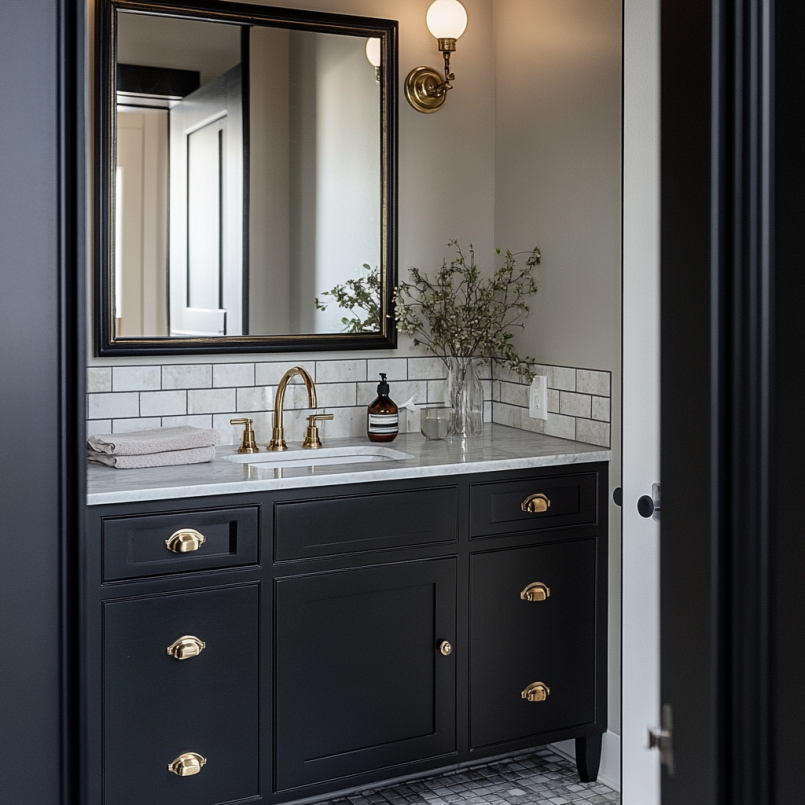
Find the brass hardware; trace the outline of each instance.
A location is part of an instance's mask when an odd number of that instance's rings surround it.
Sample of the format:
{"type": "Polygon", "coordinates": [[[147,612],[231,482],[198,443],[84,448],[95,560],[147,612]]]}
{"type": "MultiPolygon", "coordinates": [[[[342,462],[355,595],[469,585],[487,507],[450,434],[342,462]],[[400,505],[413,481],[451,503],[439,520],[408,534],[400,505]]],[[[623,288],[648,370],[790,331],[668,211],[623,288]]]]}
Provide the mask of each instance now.
{"type": "Polygon", "coordinates": [[[302,447],[308,449],[314,449],[322,447],[322,443],[320,437],[318,428],[315,423],[319,421],[331,420],[335,419],[333,414],[315,414],[308,417],[308,425],[302,447]]]}
{"type": "Polygon", "coordinates": [[[405,96],[411,106],[416,110],[422,113],[432,113],[438,111],[445,103],[447,96],[447,90],[452,87],[447,85],[443,78],[435,69],[425,66],[420,66],[411,71],[407,77],[404,86],[405,96]]]}
{"type": "Polygon", "coordinates": [[[529,702],[536,702],[545,701],[551,690],[542,682],[536,682],[531,684],[521,692],[521,697],[529,702]]]}
{"type": "Polygon", "coordinates": [[[537,493],[531,495],[524,500],[521,505],[522,511],[532,513],[538,513],[547,511],[551,504],[550,501],[546,495],[542,493],[537,493]]]}
{"type": "Polygon", "coordinates": [[[245,427],[238,453],[257,453],[260,449],[256,446],[254,431],[252,427],[252,418],[244,418],[240,419],[230,419],[230,425],[244,425],[245,427]]]}
{"type": "Polygon", "coordinates": [[[167,648],[167,654],[178,660],[186,660],[198,656],[207,644],[194,636],[190,635],[186,635],[179,638],[167,648]]]}
{"type": "Polygon", "coordinates": [[[168,765],[168,770],[179,776],[191,776],[199,773],[202,767],[206,764],[207,759],[196,753],[190,752],[181,755],[168,765]]]}
{"type": "Polygon", "coordinates": [[[449,641],[445,640],[440,643],[439,647],[439,651],[440,651],[442,655],[447,656],[451,654],[453,650],[452,644],[449,641]]]}
{"type": "Polygon", "coordinates": [[[523,600],[531,602],[544,601],[550,596],[550,590],[543,582],[535,582],[530,584],[521,592],[520,597],[523,600]]]}
{"type": "Polygon", "coordinates": [[[315,385],[308,372],[301,367],[297,366],[286,371],[279,383],[276,394],[273,421],[272,437],[267,447],[267,451],[284,451],[288,449],[284,436],[283,414],[284,410],[284,399],[287,386],[293,376],[298,375],[302,378],[307,390],[309,399],[309,407],[313,409],[318,407],[315,385]]]}
{"type": "Polygon", "coordinates": [[[206,537],[199,532],[193,529],[180,529],[172,534],[165,542],[167,548],[174,553],[183,553],[192,552],[198,550],[202,544],[206,542],[206,537]]]}

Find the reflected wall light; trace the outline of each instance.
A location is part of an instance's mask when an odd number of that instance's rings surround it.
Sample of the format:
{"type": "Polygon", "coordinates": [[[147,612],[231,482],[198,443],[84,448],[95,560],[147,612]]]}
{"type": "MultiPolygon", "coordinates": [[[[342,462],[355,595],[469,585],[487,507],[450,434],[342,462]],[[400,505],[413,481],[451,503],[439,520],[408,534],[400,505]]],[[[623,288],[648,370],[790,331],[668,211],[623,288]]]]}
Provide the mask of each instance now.
{"type": "Polygon", "coordinates": [[[377,81],[380,82],[381,72],[381,39],[376,37],[367,38],[366,47],[366,56],[368,61],[375,69],[377,81]]]}
{"type": "Polygon", "coordinates": [[[423,66],[413,69],[407,77],[405,84],[405,95],[412,107],[421,113],[433,113],[443,106],[455,76],[450,70],[450,54],[456,50],[456,43],[466,29],[468,19],[466,10],[458,0],[435,0],[429,8],[426,20],[431,34],[437,39],[439,51],[444,55],[444,77],[434,68],[423,66]]]}

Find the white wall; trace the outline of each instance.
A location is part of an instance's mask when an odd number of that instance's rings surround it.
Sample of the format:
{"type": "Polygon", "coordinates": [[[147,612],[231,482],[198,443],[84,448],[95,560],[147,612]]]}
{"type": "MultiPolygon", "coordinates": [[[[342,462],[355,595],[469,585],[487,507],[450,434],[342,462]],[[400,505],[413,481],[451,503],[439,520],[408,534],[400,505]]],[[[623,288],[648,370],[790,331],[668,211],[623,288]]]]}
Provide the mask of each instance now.
{"type": "MultiPolygon", "coordinates": [[[[515,337],[516,346],[539,363],[606,370],[612,372],[612,441],[611,488],[620,485],[621,293],[621,140],[622,12],[620,0],[494,0],[494,32],[496,72],[495,241],[499,248],[520,251],[539,245],[543,253],[538,292],[523,332],[515,337]]],[[[611,505],[609,685],[609,728],[619,732],[620,680],[620,509],[611,505]]]]}

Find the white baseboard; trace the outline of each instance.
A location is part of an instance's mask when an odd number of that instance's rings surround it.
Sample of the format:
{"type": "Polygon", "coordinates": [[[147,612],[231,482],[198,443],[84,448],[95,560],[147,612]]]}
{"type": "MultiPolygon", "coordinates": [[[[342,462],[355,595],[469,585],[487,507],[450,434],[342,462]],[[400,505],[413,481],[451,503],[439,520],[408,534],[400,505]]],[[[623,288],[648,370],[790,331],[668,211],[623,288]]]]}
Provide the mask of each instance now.
{"type": "MultiPolygon", "coordinates": [[[[611,731],[607,731],[603,736],[601,764],[599,771],[598,780],[616,791],[620,791],[621,743],[620,736],[611,731]]],[[[550,745],[558,754],[575,763],[575,740],[569,740],[550,745]]]]}

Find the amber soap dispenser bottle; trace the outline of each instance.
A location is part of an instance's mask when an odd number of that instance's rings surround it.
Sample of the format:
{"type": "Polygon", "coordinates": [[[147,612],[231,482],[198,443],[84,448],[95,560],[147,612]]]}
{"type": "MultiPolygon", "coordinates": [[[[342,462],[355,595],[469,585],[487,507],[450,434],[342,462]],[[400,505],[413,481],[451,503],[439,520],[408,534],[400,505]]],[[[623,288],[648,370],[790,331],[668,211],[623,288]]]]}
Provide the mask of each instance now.
{"type": "Polygon", "coordinates": [[[399,419],[398,406],[389,398],[389,386],[386,379],[386,374],[380,373],[381,381],[377,388],[378,396],[371,404],[368,409],[367,430],[369,440],[373,442],[391,442],[396,438],[399,428],[399,419]]]}

